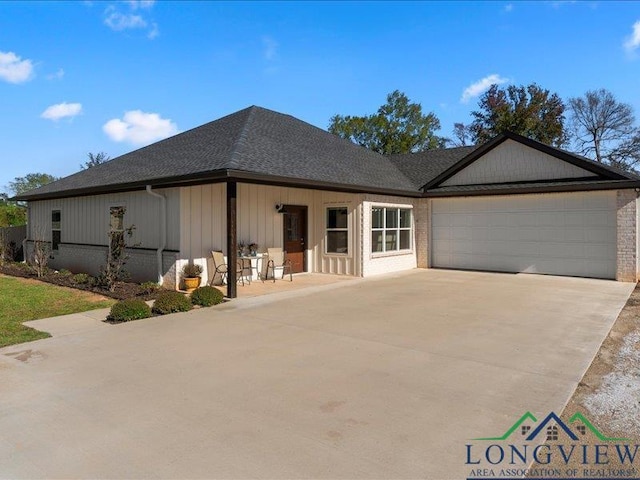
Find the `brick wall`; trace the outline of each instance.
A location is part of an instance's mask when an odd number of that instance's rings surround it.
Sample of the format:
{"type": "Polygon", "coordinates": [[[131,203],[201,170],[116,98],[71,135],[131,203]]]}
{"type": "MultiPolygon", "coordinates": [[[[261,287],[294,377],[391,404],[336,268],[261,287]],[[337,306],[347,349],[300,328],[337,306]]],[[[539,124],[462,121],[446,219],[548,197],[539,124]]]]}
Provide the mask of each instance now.
{"type": "Polygon", "coordinates": [[[616,280],[621,281],[636,282],[638,278],[637,271],[638,260],[637,255],[637,193],[631,189],[617,191],[617,263],[616,280]]]}
{"type": "Polygon", "coordinates": [[[425,198],[417,201],[414,210],[415,232],[415,245],[417,260],[417,268],[429,268],[429,230],[430,226],[429,205],[429,200],[425,198]]]}

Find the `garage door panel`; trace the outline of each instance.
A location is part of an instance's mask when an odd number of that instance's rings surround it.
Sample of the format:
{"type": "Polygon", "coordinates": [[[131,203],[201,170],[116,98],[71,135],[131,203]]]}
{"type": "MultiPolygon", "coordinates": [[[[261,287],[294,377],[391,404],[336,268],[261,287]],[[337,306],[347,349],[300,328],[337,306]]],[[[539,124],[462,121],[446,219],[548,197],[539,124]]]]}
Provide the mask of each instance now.
{"type": "Polygon", "coordinates": [[[605,278],[614,278],[616,267],[616,201],[615,192],[578,192],[570,193],[472,198],[436,199],[432,200],[432,265],[436,267],[538,273],[605,278]]]}

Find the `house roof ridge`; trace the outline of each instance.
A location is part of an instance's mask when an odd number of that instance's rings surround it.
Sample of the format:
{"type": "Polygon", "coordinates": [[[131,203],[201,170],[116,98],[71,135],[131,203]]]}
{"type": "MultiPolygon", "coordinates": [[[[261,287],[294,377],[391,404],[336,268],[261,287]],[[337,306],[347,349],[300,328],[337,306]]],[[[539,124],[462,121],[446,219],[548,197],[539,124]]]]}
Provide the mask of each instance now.
{"type": "Polygon", "coordinates": [[[252,105],[244,110],[248,110],[247,118],[246,118],[242,127],[231,149],[229,162],[227,166],[229,170],[230,169],[239,169],[239,159],[237,158],[239,154],[239,150],[243,147],[243,141],[246,137],[249,125],[252,121],[255,115],[256,110],[262,107],[252,105]]]}

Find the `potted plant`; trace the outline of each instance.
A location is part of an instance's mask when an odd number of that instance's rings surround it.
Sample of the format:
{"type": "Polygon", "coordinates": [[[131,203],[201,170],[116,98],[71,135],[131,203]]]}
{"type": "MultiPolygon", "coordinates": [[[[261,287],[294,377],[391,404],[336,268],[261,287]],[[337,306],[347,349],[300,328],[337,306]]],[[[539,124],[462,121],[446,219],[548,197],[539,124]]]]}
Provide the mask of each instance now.
{"type": "Polygon", "coordinates": [[[252,256],[256,256],[259,245],[256,243],[250,243],[248,247],[250,252],[251,257],[252,256]]]}
{"type": "Polygon", "coordinates": [[[182,275],[185,288],[187,291],[191,291],[199,287],[201,282],[201,275],[203,271],[202,265],[194,264],[185,264],[182,269],[182,275]]]}
{"type": "Polygon", "coordinates": [[[246,246],[244,242],[245,241],[240,241],[237,246],[238,252],[238,256],[240,257],[244,255],[246,246]]]}

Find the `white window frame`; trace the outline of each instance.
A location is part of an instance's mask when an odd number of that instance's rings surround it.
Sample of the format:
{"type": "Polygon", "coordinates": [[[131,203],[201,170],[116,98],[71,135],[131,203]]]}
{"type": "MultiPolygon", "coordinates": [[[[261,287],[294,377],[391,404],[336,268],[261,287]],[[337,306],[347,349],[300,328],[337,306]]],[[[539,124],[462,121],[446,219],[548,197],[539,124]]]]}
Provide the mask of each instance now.
{"type": "Polygon", "coordinates": [[[349,209],[347,205],[325,205],[325,247],[324,251],[325,255],[347,257],[350,255],[350,243],[351,237],[349,217],[349,209]],[[328,249],[328,233],[333,231],[342,232],[347,232],[347,252],[330,252],[328,249]],[[329,228],[328,224],[329,210],[345,210],[347,218],[347,223],[346,227],[334,228],[329,228]]]}
{"type": "Polygon", "coordinates": [[[372,257],[380,256],[399,255],[413,253],[414,249],[414,217],[413,206],[409,205],[390,205],[372,204],[370,212],[370,253],[372,257]],[[383,209],[383,227],[373,227],[373,214],[376,209],[383,209]],[[397,213],[397,227],[387,227],[387,210],[395,210],[397,213]],[[374,246],[373,237],[374,232],[382,232],[382,251],[373,251],[374,246]],[[396,231],[396,249],[387,250],[387,233],[396,231]],[[409,231],[409,248],[400,249],[400,231],[409,231]],[[401,227],[400,214],[401,209],[409,212],[410,216],[410,223],[409,227],[401,227]]]}

